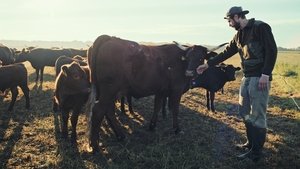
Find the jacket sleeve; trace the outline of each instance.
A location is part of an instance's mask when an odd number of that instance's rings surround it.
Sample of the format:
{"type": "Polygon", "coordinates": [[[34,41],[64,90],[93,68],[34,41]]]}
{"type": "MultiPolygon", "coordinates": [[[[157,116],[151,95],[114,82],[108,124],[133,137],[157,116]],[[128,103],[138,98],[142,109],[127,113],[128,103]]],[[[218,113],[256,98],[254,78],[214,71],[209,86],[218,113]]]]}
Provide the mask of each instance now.
{"type": "Polygon", "coordinates": [[[209,66],[213,66],[218,64],[222,62],[236,54],[238,51],[236,40],[237,39],[236,37],[238,35],[235,35],[235,36],[231,41],[228,46],[223,50],[225,51],[223,51],[211,59],[207,61],[207,63],[209,66]]]}
{"type": "Polygon", "coordinates": [[[258,29],[258,33],[260,37],[261,42],[264,47],[264,52],[265,56],[264,61],[264,66],[262,72],[262,73],[267,75],[271,75],[277,58],[277,48],[276,43],[273,36],[271,28],[268,24],[264,23],[264,24],[259,25],[258,29]]]}

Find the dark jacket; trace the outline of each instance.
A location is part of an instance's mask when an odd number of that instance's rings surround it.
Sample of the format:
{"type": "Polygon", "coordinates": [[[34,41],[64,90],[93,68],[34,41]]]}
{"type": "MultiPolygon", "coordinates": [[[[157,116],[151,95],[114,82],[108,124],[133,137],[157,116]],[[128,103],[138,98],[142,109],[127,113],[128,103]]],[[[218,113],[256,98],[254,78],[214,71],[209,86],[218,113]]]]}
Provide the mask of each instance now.
{"type": "Polygon", "coordinates": [[[273,36],[271,28],[268,24],[261,21],[257,21],[253,18],[248,20],[248,24],[241,30],[239,30],[225,50],[212,59],[207,62],[208,65],[211,66],[218,64],[229,58],[238,52],[240,54],[243,71],[245,77],[259,77],[263,74],[269,75],[271,81],[272,77],[272,72],[276,61],[277,55],[277,48],[276,43],[273,36]]]}

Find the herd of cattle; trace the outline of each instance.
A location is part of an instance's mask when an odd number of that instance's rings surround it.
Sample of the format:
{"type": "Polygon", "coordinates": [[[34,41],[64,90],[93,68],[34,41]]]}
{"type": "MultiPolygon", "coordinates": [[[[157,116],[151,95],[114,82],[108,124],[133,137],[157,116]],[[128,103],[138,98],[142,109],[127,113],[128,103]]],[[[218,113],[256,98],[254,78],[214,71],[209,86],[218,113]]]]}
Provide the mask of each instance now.
{"type": "Polygon", "coordinates": [[[99,151],[99,133],[101,122],[105,116],[111,127],[119,140],[124,139],[125,135],[116,119],[115,108],[115,103],[117,99],[122,99],[121,110],[124,111],[124,98],[127,98],[129,109],[132,114],[131,97],[138,98],[154,95],[154,109],[150,123],[150,131],[155,129],[159,111],[165,108],[165,105],[168,101],[168,107],[173,116],[173,128],[175,133],[179,133],[180,129],[178,117],[180,101],[183,94],[191,88],[198,87],[204,87],[207,91],[207,108],[214,111],[214,93],[223,87],[226,82],[235,80],[235,71],[240,70],[230,65],[220,65],[210,68],[201,75],[197,75],[196,70],[197,66],[205,62],[205,60],[216,55],[213,51],[226,44],[223,44],[214,49],[210,50],[200,45],[186,46],[176,43],[154,46],[142,45],[136,42],[106,35],[101,35],[95,40],[93,44],[88,50],[66,49],[54,49],[36,48],[17,52],[3,45],[0,45],[0,59],[2,66],[0,66],[0,89],[3,93],[6,89],[10,89],[12,97],[8,110],[12,110],[18,94],[18,86],[21,88],[26,99],[26,108],[30,108],[30,101],[27,77],[28,75],[25,66],[20,62],[29,61],[36,72],[36,84],[40,79],[40,86],[43,82],[43,73],[45,65],[55,67],[56,73],[55,88],[53,100],[53,111],[61,111],[61,131],[63,138],[68,138],[68,121],[70,112],[72,109],[71,123],[72,129],[71,140],[76,143],[76,127],[79,114],[82,110],[83,106],[87,105],[89,133],[90,144],[94,152],[99,151]]]}

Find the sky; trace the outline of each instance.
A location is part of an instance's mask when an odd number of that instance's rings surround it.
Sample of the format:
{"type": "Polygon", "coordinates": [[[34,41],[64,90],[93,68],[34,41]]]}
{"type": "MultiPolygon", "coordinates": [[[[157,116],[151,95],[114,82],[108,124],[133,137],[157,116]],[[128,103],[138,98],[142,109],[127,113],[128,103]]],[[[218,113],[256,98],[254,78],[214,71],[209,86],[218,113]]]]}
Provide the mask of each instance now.
{"type": "Polygon", "coordinates": [[[1,7],[0,14],[0,40],[22,40],[33,41],[37,40],[54,41],[93,41],[100,35],[105,34],[139,42],[171,42],[174,40],[183,43],[206,45],[217,45],[231,40],[236,32],[233,28],[229,27],[227,20],[222,19],[231,6],[242,6],[244,10],[251,11],[246,16],[248,19],[253,18],[264,21],[272,27],[272,31],[278,46],[289,48],[295,48],[300,46],[300,0],[213,0],[103,0],[0,0],[1,7]]]}

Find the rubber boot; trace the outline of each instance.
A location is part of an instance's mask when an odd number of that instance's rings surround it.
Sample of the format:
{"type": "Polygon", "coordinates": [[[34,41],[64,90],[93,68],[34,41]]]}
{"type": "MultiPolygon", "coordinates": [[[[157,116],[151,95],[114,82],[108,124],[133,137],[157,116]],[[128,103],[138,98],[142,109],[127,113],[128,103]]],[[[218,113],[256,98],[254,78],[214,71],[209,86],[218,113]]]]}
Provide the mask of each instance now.
{"type": "Polygon", "coordinates": [[[242,159],[248,158],[252,160],[254,162],[258,162],[262,155],[262,151],[264,143],[265,143],[266,135],[266,128],[261,128],[255,127],[251,125],[250,130],[251,135],[252,139],[252,148],[247,152],[236,157],[240,160],[244,160],[242,159]]]}
{"type": "Polygon", "coordinates": [[[250,130],[251,126],[250,126],[251,124],[247,122],[245,122],[246,132],[247,139],[246,143],[242,144],[240,144],[236,145],[236,149],[241,150],[248,150],[246,149],[250,150],[252,147],[252,140],[250,130]]]}
{"type": "Polygon", "coordinates": [[[248,158],[248,157],[252,152],[253,145],[254,139],[253,135],[254,133],[253,129],[254,130],[255,130],[252,124],[249,123],[245,123],[246,125],[247,138],[249,142],[249,145],[251,142],[251,148],[249,148],[249,150],[247,152],[237,156],[238,161],[239,160],[243,160],[247,158],[248,158]]]}
{"type": "Polygon", "coordinates": [[[255,136],[253,142],[252,152],[250,156],[248,157],[254,161],[252,162],[258,162],[262,155],[262,151],[266,138],[266,128],[260,128],[254,127],[255,132],[255,136]]]}

